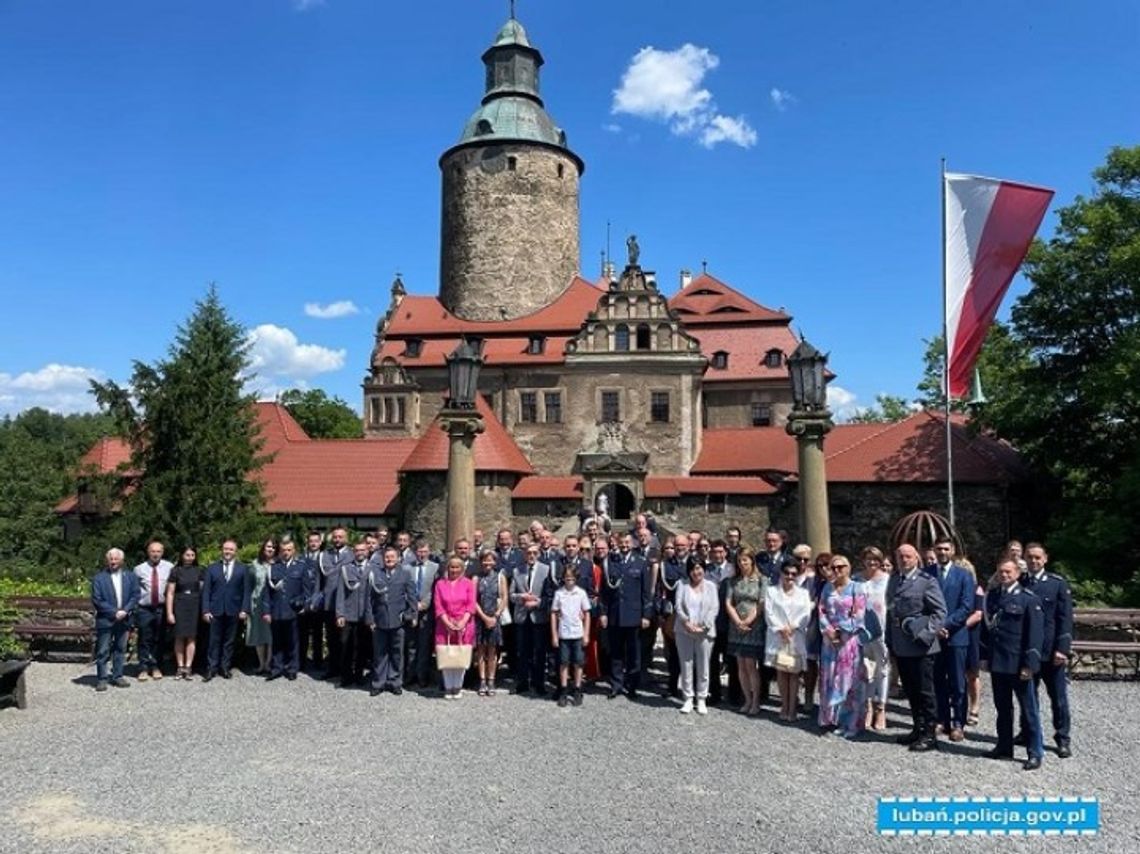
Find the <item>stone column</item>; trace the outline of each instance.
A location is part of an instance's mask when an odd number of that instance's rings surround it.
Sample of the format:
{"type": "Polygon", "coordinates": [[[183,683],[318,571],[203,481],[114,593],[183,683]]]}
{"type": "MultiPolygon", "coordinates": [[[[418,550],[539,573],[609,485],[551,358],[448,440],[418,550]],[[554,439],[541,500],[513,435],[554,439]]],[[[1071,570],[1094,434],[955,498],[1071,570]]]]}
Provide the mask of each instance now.
{"type": "Polygon", "coordinates": [[[831,551],[828,496],[825,460],[823,445],[824,437],[833,427],[828,410],[819,412],[796,410],[789,415],[786,427],[788,434],[794,436],[797,442],[800,516],[800,533],[815,555],[831,551]]]}
{"type": "Polygon", "coordinates": [[[484,431],[483,418],[476,410],[444,408],[440,413],[442,429],[449,435],[449,449],[447,479],[447,509],[445,555],[449,551],[459,538],[469,538],[475,526],[475,460],[473,446],[476,435],[484,431]]]}

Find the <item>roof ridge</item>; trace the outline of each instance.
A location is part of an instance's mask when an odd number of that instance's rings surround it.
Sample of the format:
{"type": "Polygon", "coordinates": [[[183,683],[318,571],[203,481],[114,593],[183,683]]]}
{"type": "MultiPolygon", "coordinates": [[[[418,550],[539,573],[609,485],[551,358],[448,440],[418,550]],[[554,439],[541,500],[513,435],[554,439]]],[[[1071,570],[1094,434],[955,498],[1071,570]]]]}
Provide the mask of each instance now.
{"type": "MultiPolygon", "coordinates": [[[[899,426],[911,420],[920,413],[913,413],[906,417],[897,421],[885,422],[882,425],[882,429],[869,432],[868,435],[836,451],[829,456],[832,458],[838,457],[845,453],[861,446],[889,432],[899,426]]],[[[849,424],[836,425],[840,427],[863,426],[867,425],[849,424]]]]}

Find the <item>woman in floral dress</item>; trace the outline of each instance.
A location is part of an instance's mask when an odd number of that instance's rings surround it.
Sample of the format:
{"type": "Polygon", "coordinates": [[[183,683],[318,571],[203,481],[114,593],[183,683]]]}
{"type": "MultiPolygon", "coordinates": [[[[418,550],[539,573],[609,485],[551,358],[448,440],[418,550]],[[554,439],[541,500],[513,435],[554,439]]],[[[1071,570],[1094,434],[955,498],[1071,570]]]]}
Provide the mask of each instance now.
{"type": "Polygon", "coordinates": [[[821,639],[819,724],[827,730],[839,730],[845,737],[853,738],[863,731],[865,720],[865,686],[860,633],[863,628],[866,598],[861,586],[851,580],[851,563],[845,556],[836,553],[831,560],[832,580],[822,590],[818,607],[821,639]]]}
{"type": "Polygon", "coordinates": [[[763,615],[766,584],[757,567],[753,553],[745,547],[737,554],[737,572],[727,583],[727,594],[725,598],[725,608],[730,622],[727,643],[727,654],[736,657],[739,676],[744,702],[739,711],[744,714],[757,715],[760,709],[760,674],[758,662],[763,659],[765,639],[763,615]]]}

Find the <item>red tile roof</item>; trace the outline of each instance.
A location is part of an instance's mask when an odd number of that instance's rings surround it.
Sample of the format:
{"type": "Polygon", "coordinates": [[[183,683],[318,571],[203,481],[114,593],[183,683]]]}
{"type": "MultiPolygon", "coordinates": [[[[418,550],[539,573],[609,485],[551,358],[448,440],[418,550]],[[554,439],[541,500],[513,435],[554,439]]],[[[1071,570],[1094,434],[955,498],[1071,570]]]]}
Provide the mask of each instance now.
{"type": "MultiPolygon", "coordinates": [[[[923,411],[891,424],[842,424],[835,427],[824,440],[828,482],[899,483],[937,483],[946,481],[944,420],[941,415],[923,411]]],[[[702,449],[692,471],[700,474],[755,472],[794,475],[798,468],[794,439],[781,427],[705,430],[702,435],[702,449]]],[[[955,460],[954,481],[966,483],[1002,483],[1018,478],[1021,473],[1020,458],[1008,444],[987,436],[971,437],[964,424],[957,418],[952,426],[955,460]]]]}
{"type": "Polygon", "coordinates": [[[727,327],[703,328],[685,328],[689,333],[700,341],[702,354],[711,361],[703,376],[703,382],[710,383],[749,380],[779,380],[786,384],[790,381],[787,366],[783,360],[778,368],[766,367],[765,358],[771,349],[779,350],[785,358],[799,344],[788,325],[754,325],[746,330],[727,327]],[[711,364],[712,355],[720,350],[728,354],[727,367],[723,369],[714,368],[711,364]]]}
{"type": "MultiPolygon", "coordinates": [[[[561,364],[564,360],[565,345],[573,336],[547,336],[542,354],[528,354],[529,336],[512,336],[508,337],[484,339],[482,354],[487,365],[524,365],[561,364]]],[[[385,339],[380,350],[380,359],[393,358],[404,367],[442,367],[446,365],[445,356],[453,351],[460,340],[458,336],[443,338],[435,338],[424,340],[419,356],[413,357],[405,356],[406,340],[385,339]]]]}
{"type": "Polygon", "coordinates": [[[107,474],[116,471],[120,465],[124,466],[129,465],[131,457],[131,450],[129,444],[124,440],[118,437],[102,437],[84,454],[79,463],[80,470],[93,470],[100,474],[107,474]]]}
{"type": "Polygon", "coordinates": [[[707,273],[702,273],[669,300],[669,306],[680,313],[687,327],[695,325],[754,322],[759,321],[788,324],[792,318],[784,312],[770,309],[750,299],[735,289],[707,273]]]}
{"type": "MultiPolygon", "coordinates": [[[[477,471],[533,474],[533,468],[483,398],[479,396],[476,401],[477,410],[483,415],[484,431],[474,439],[475,466],[477,471]]],[[[449,439],[438,416],[427,428],[401,466],[399,471],[446,471],[448,465],[449,439]]]]}
{"type": "Polygon", "coordinates": [[[436,297],[411,295],[404,297],[389,322],[385,335],[390,338],[446,336],[456,340],[460,335],[477,336],[486,338],[534,333],[576,333],[589,313],[595,309],[604,290],[579,277],[575,277],[564,292],[551,304],[531,314],[509,320],[479,321],[464,320],[449,312],[436,297]]]}
{"type": "MultiPolygon", "coordinates": [[[[675,498],[683,495],[698,494],[763,495],[772,494],[777,490],[771,484],[758,477],[680,477],[650,476],[645,479],[645,493],[647,498],[675,498]]],[[[581,479],[573,476],[557,477],[534,476],[521,479],[512,492],[512,498],[519,499],[577,500],[583,498],[583,484],[581,479]]]]}
{"type": "Polygon", "coordinates": [[[560,477],[548,476],[530,476],[520,480],[512,492],[512,497],[518,499],[528,499],[577,500],[583,498],[583,485],[581,479],[573,476],[560,477]]]}

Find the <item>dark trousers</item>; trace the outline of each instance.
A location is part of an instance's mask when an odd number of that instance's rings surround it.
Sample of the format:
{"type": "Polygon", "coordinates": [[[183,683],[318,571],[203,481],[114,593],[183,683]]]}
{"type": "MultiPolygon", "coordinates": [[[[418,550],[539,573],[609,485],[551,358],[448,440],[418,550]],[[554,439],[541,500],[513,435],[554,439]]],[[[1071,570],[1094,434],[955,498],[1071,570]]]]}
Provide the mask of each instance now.
{"type": "Polygon", "coordinates": [[[424,688],[430,688],[435,684],[432,654],[434,643],[434,618],[430,611],[420,612],[417,625],[408,630],[405,637],[405,678],[410,682],[415,682],[424,688]]]}
{"type": "MultiPolygon", "coordinates": [[[[1069,744],[1071,723],[1067,687],[1067,666],[1048,663],[1042,665],[1039,671],[1033,678],[1035,701],[1039,714],[1041,709],[1038,691],[1038,687],[1043,681],[1050,701],[1055,743],[1059,744],[1069,744]]],[[[1028,732],[1023,716],[1021,729],[1028,732]]]]}
{"type": "Polygon", "coordinates": [[[311,666],[318,669],[323,668],[324,664],[324,616],[322,612],[315,612],[307,611],[298,616],[299,644],[300,665],[303,670],[311,666]]]}
{"type": "Polygon", "coordinates": [[[138,658],[142,670],[160,669],[166,637],[165,607],[160,605],[156,607],[139,607],[135,613],[135,623],[138,633],[138,658]]]}
{"type": "Polygon", "coordinates": [[[272,644],[271,675],[278,675],[282,674],[295,676],[300,668],[300,647],[299,642],[298,619],[275,619],[271,622],[272,644]]]}
{"type": "Polygon", "coordinates": [[[525,690],[532,686],[537,692],[545,689],[544,676],[547,650],[549,649],[549,627],[538,622],[524,621],[514,624],[517,645],[516,656],[517,669],[516,690],[525,690]]]}
{"type": "Polygon", "coordinates": [[[964,646],[951,647],[943,646],[935,657],[934,674],[938,720],[947,731],[955,727],[961,728],[965,727],[967,707],[965,672],[968,647],[964,646]]]}
{"type": "Polygon", "coordinates": [[[369,653],[370,644],[367,625],[361,622],[345,622],[339,633],[341,656],[339,672],[342,686],[363,684],[363,671],[365,658],[369,653]]]}
{"type": "Polygon", "coordinates": [[[611,667],[611,691],[630,692],[636,691],[640,683],[641,669],[639,625],[629,626],[619,626],[611,622],[609,628],[611,667]]]}
{"type": "Polygon", "coordinates": [[[378,628],[373,629],[372,650],[373,665],[371,687],[378,690],[403,687],[403,669],[405,638],[405,629],[401,627],[390,629],[378,628]]]}
{"type": "Polygon", "coordinates": [[[210,676],[219,672],[226,673],[231,669],[238,624],[237,616],[219,615],[215,614],[209,624],[209,646],[207,672],[210,676]]]}
{"type": "Polygon", "coordinates": [[[935,654],[923,656],[900,656],[896,658],[901,685],[910,707],[914,731],[927,735],[933,735],[937,720],[937,709],[934,685],[934,664],[935,654]]]}
{"type": "Polygon", "coordinates": [[[328,654],[327,659],[328,665],[327,676],[331,678],[341,675],[341,666],[344,656],[341,630],[336,625],[336,616],[334,611],[326,611],[321,613],[322,621],[328,645],[328,654]]]}
{"type": "Polygon", "coordinates": [[[1030,757],[1043,757],[1043,737],[1036,693],[1032,680],[1023,680],[1016,674],[1001,674],[991,673],[991,682],[996,710],[997,750],[1012,754],[1014,749],[1013,726],[1013,698],[1016,696],[1021,711],[1021,715],[1028,739],[1028,753],[1030,757]]]}
{"type": "Polygon", "coordinates": [[[648,672],[653,661],[654,651],[656,645],[657,631],[656,621],[652,620],[650,628],[639,630],[639,640],[640,648],[639,652],[642,665],[646,673],[646,681],[648,681],[648,672]]]}
{"type": "Polygon", "coordinates": [[[96,638],[96,651],[95,656],[98,682],[105,682],[108,678],[107,666],[110,659],[111,665],[110,679],[117,679],[122,678],[129,633],[129,619],[114,622],[110,627],[97,629],[96,638]]]}
{"type": "Polygon", "coordinates": [[[676,694],[680,689],[680,661],[676,645],[675,640],[663,634],[663,640],[668,671],[668,690],[670,694],[676,694]]]}

